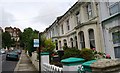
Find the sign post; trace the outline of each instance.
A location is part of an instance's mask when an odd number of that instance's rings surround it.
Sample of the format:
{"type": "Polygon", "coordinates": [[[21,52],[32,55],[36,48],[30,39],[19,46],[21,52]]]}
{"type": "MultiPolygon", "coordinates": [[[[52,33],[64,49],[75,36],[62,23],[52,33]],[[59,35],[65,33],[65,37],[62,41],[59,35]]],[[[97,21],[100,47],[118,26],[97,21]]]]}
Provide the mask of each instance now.
{"type": "Polygon", "coordinates": [[[33,46],[35,47],[39,47],[39,39],[34,39],[34,43],[33,46]]]}

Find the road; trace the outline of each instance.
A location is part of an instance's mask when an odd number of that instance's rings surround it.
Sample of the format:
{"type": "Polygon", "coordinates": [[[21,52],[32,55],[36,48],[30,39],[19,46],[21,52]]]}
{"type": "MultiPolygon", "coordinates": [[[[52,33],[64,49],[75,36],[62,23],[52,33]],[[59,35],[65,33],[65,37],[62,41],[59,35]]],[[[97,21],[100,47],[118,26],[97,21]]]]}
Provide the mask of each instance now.
{"type": "MultiPolygon", "coordinates": [[[[0,59],[1,63],[0,63],[0,66],[2,66],[2,73],[6,72],[6,71],[11,72],[14,71],[15,68],[17,64],[17,61],[6,61],[6,54],[2,54],[2,55],[0,55],[2,57],[2,59],[0,59]],[[2,61],[1,60],[2,60],[2,61]]],[[[1,68],[1,67],[0,67],[1,68]]],[[[0,70],[1,71],[1,70],[0,70]]]]}

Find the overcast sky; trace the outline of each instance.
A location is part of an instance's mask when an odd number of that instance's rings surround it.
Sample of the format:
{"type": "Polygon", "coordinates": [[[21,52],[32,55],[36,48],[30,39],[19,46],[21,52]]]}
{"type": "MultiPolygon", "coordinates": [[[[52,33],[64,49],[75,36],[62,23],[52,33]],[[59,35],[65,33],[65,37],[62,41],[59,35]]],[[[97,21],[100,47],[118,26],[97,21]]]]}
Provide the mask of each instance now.
{"type": "Polygon", "coordinates": [[[46,28],[53,23],[56,18],[57,17],[62,15],[78,0],[0,0],[0,26],[3,28],[7,26],[17,27],[21,29],[23,31],[24,28],[30,27],[39,31],[40,31],[40,32],[45,30],[45,28],[46,28]]]}

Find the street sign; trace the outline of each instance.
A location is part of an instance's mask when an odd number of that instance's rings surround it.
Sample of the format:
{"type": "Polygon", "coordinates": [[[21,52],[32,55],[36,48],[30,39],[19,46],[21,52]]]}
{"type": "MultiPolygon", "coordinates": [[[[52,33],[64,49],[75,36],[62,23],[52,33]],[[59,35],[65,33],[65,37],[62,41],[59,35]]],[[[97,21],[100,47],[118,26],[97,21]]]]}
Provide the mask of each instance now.
{"type": "Polygon", "coordinates": [[[39,39],[34,39],[34,45],[32,46],[36,47],[39,47],[39,39]]]}

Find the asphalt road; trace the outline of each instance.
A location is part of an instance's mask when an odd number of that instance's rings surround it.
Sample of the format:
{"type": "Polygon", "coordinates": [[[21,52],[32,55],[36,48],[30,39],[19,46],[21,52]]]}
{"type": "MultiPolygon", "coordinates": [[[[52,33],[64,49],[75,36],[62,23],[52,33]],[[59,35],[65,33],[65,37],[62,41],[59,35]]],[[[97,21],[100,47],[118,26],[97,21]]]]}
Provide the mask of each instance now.
{"type": "Polygon", "coordinates": [[[2,55],[0,55],[2,57],[2,59],[0,59],[1,63],[0,64],[1,67],[2,67],[2,71],[4,73],[5,71],[8,71],[8,72],[14,71],[15,68],[17,64],[17,61],[6,61],[6,54],[2,54],[2,55]],[[2,60],[2,61],[1,60],[2,60]]]}

